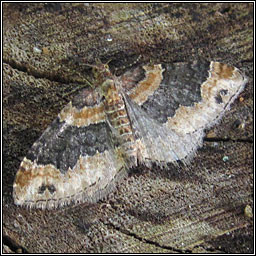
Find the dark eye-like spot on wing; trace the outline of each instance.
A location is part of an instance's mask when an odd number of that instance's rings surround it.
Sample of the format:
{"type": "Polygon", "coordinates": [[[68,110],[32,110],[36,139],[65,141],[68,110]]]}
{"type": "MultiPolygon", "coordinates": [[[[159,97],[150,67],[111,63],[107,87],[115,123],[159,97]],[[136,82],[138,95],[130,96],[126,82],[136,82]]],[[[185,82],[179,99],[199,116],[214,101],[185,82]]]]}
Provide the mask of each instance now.
{"type": "Polygon", "coordinates": [[[221,89],[215,97],[215,100],[217,104],[219,104],[223,103],[222,96],[226,95],[228,92],[228,90],[226,89],[222,89],[222,91],[221,89]]]}
{"type": "Polygon", "coordinates": [[[52,195],[56,190],[56,189],[54,185],[47,185],[47,186],[44,184],[43,183],[41,187],[40,185],[38,192],[39,194],[43,194],[44,193],[47,188],[48,190],[52,195]]]}
{"type": "Polygon", "coordinates": [[[222,95],[222,96],[227,94],[228,92],[228,90],[226,89],[222,89],[221,91],[220,89],[220,93],[219,91],[220,95],[222,95]]]}
{"type": "Polygon", "coordinates": [[[43,194],[45,192],[46,188],[46,187],[43,183],[41,187],[40,185],[38,192],[39,194],[43,194]]]}
{"type": "Polygon", "coordinates": [[[48,188],[49,191],[52,195],[56,190],[56,189],[54,185],[49,185],[48,188]]]}
{"type": "Polygon", "coordinates": [[[216,97],[215,95],[215,101],[218,105],[219,104],[223,103],[222,98],[220,94],[219,93],[216,97]]]}

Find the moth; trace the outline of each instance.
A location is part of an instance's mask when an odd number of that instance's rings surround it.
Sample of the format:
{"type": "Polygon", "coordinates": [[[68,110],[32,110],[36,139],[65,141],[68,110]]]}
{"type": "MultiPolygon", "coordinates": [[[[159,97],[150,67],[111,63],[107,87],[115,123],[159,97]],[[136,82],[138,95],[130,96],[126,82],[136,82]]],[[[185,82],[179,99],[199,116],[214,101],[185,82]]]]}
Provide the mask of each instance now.
{"type": "Polygon", "coordinates": [[[95,202],[105,196],[115,183],[131,168],[135,168],[139,165],[151,166],[153,163],[162,167],[169,163],[177,164],[177,160],[187,165],[203,142],[204,130],[209,128],[218,122],[243,89],[247,81],[247,77],[236,68],[219,62],[195,61],[187,63],[176,63],[165,65],[148,65],[133,68],[120,76],[113,75],[107,64],[97,64],[94,68],[95,81],[93,87],[84,89],[59,113],[57,117],[34,144],[22,162],[16,175],[13,187],[13,196],[15,204],[31,208],[52,209],[71,204],[76,204],[86,202],[95,202]]]}

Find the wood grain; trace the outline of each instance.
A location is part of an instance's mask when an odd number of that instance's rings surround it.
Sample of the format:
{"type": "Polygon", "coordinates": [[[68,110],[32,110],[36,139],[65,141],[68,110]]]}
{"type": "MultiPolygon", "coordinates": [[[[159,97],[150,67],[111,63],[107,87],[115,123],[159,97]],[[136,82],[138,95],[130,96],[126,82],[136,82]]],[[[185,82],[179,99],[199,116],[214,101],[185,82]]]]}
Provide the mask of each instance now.
{"type": "Polygon", "coordinates": [[[253,82],[253,3],[217,3],[117,4],[3,3],[3,10],[3,108],[3,218],[4,252],[20,251],[34,253],[86,253],[93,252],[158,253],[186,252],[253,253],[253,220],[244,213],[245,206],[253,206],[253,82]],[[106,62],[111,60],[111,67],[117,74],[121,73],[137,60],[140,64],[150,62],[159,63],[192,60],[199,57],[231,64],[243,70],[250,79],[245,90],[221,123],[208,132],[207,139],[188,170],[178,170],[171,167],[167,170],[136,170],[118,186],[117,190],[106,199],[94,205],[82,205],[56,211],[30,211],[14,206],[12,196],[12,186],[15,174],[22,159],[30,147],[73,95],[73,91],[88,84],[91,77],[87,64],[93,64],[97,58],[106,62]]]}

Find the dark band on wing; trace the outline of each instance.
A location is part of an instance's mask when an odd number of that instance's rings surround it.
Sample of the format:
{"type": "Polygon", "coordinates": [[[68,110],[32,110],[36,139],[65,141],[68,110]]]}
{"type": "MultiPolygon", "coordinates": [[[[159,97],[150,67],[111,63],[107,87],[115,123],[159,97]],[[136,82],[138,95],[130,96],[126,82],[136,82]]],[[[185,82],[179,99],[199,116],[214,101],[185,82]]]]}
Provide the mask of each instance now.
{"type": "Polygon", "coordinates": [[[181,105],[186,106],[193,106],[197,102],[201,101],[201,86],[204,81],[206,81],[209,75],[209,62],[195,62],[191,63],[175,63],[167,65],[163,65],[164,71],[163,75],[163,79],[158,89],[154,93],[153,95],[149,96],[146,102],[142,104],[142,108],[146,111],[149,116],[154,119],[161,123],[165,123],[168,117],[174,116],[175,112],[181,105]]]}
{"type": "Polygon", "coordinates": [[[45,165],[50,164],[54,165],[58,169],[63,173],[67,172],[68,168],[73,168],[79,158],[80,155],[83,156],[87,155],[92,156],[98,151],[100,153],[108,149],[108,138],[106,126],[106,123],[93,124],[86,127],[82,127],[70,126],[64,122],[60,122],[58,117],[54,121],[42,135],[39,140],[34,143],[27,156],[27,158],[32,161],[36,160],[37,164],[45,165]]]}

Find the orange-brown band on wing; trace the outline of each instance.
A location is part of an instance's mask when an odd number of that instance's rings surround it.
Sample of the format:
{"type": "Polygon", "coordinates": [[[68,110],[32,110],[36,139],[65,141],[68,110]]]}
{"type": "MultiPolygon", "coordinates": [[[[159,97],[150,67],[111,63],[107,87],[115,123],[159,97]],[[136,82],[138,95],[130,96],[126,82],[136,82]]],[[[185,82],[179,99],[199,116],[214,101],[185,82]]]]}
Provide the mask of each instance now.
{"type": "Polygon", "coordinates": [[[138,104],[140,105],[144,103],[148,98],[151,94],[152,95],[159,86],[163,78],[162,74],[164,70],[160,64],[159,65],[143,66],[144,70],[146,71],[145,78],[144,80],[143,80],[128,94],[130,98],[138,104]]]}
{"type": "Polygon", "coordinates": [[[210,70],[211,74],[211,77],[214,77],[218,79],[232,79],[235,73],[235,67],[229,66],[229,65],[218,62],[211,62],[210,70]]]}
{"type": "Polygon", "coordinates": [[[73,107],[71,101],[60,113],[59,115],[60,121],[64,121],[70,125],[76,126],[79,127],[83,126],[87,126],[91,124],[95,124],[101,122],[105,120],[104,106],[103,103],[101,103],[97,105],[92,107],[88,107],[86,106],[81,109],[77,109],[76,107],[73,107]]]}

